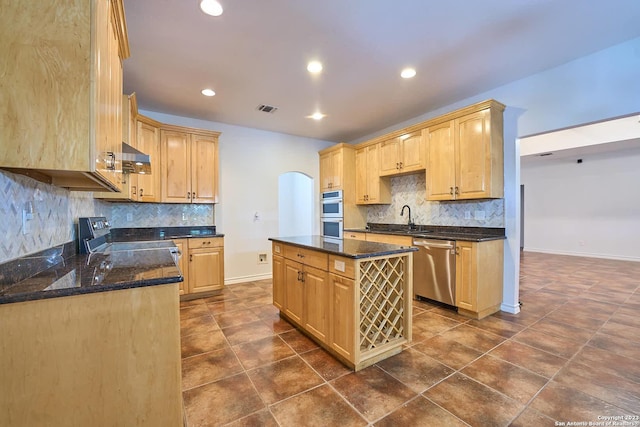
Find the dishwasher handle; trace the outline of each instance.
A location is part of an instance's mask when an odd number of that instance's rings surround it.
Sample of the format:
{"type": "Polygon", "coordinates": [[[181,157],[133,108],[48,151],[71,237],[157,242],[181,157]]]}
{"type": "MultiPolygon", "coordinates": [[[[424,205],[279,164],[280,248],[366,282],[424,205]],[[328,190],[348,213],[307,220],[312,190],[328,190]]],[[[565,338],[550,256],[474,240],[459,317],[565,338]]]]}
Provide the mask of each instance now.
{"type": "Polygon", "coordinates": [[[454,249],[456,245],[449,243],[434,243],[422,240],[414,240],[413,243],[414,246],[422,246],[430,248],[452,249],[454,249]]]}

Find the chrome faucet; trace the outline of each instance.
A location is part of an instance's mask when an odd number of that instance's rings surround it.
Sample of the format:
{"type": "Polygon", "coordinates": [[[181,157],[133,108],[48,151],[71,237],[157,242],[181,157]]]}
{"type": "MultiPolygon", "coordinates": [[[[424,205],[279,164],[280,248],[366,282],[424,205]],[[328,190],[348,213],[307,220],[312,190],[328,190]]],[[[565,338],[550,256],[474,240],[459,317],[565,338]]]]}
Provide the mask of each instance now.
{"type": "Polygon", "coordinates": [[[407,205],[403,205],[401,211],[400,216],[403,216],[405,208],[409,209],[408,210],[408,224],[410,229],[413,229],[415,226],[411,216],[411,210],[409,206],[407,205]]]}

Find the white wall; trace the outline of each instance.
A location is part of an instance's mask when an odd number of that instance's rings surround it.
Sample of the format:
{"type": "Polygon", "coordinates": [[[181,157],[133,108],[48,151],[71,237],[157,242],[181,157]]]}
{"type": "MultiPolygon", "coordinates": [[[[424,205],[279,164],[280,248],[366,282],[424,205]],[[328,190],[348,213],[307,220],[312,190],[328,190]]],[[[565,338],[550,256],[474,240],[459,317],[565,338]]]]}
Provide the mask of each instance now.
{"type": "Polygon", "coordinates": [[[317,182],[307,175],[297,172],[289,172],[279,176],[278,206],[279,212],[279,236],[298,236],[314,234],[314,229],[318,229],[316,218],[317,216],[314,211],[315,203],[315,193],[314,189],[318,186],[317,182]]]}
{"type": "MultiPolygon", "coordinates": [[[[503,86],[468,98],[364,137],[352,142],[357,143],[485,99],[492,98],[507,105],[504,115],[505,199],[505,224],[507,239],[505,249],[503,303],[501,309],[511,312],[519,311],[518,303],[519,293],[519,209],[520,197],[519,193],[520,175],[518,138],[547,131],[640,112],[640,37],[626,42],[503,86]]],[[[609,217],[608,222],[617,220],[609,217]]]]}
{"type": "MultiPolygon", "coordinates": [[[[271,264],[257,264],[258,253],[267,253],[271,262],[271,243],[267,238],[279,235],[278,216],[278,176],[289,171],[300,171],[319,181],[319,164],[318,151],[335,143],[249,128],[140,110],[142,114],[164,123],[219,131],[220,181],[219,203],[215,208],[215,224],[218,231],[225,234],[225,283],[233,283],[271,277],[271,264]],[[255,212],[259,213],[260,220],[254,221],[255,212]]],[[[316,216],[314,234],[319,234],[319,186],[315,186],[314,194],[316,216]]]]}
{"type": "Polygon", "coordinates": [[[525,251],[532,251],[619,259],[640,261],[640,188],[640,148],[599,154],[581,155],[582,163],[578,164],[575,157],[562,159],[544,158],[529,162],[524,162],[521,168],[521,181],[525,188],[525,251]]]}

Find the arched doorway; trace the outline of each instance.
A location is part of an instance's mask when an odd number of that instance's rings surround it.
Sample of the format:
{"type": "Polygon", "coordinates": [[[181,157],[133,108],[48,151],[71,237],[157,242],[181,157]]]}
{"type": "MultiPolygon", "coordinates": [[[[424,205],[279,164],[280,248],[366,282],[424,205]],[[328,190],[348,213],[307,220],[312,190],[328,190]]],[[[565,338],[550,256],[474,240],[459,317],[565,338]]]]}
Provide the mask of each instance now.
{"type": "Polygon", "coordinates": [[[278,202],[279,236],[283,237],[288,236],[312,235],[314,227],[313,221],[315,217],[314,212],[314,180],[309,176],[300,172],[287,172],[279,176],[278,191],[279,197],[278,202]]]}

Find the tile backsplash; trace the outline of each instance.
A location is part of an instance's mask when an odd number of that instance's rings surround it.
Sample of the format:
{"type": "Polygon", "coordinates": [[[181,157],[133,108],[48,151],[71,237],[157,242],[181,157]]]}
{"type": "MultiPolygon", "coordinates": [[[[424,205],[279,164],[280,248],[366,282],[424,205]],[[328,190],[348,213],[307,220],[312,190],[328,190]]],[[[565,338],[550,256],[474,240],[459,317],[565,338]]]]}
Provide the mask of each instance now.
{"type": "Polygon", "coordinates": [[[197,204],[112,203],[94,199],[91,192],[72,192],[34,180],[26,176],[0,171],[0,263],[1,263],[71,241],[76,239],[77,218],[87,216],[105,216],[112,219],[113,227],[179,226],[184,225],[214,225],[214,206],[197,204]],[[31,229],[29,234],[23,234],[22,213],[28,206],[32,206],[33,218],[27,222],[31,229]]]}
{"type": "Polygon", "coordinates": [[[367,211],[367,222],[374,223],[389,223],[396,224],[407,223],[408,215],[406,209],[404,216],[400,216],[402,206],[406,204],[410,207],[413,220],[416,224],[452,226],[504,227],[504,199],[433,202],[425,200],[426,192],[426,178],[424,173],[420,173],[398,177],[390,178],[392,200],[390,205],[382,205],[370,206],[367,211]],[[475,219],[477,213],[481,216],[483,211],[485,219],[475,219]],[[467,212],[470,218],[465,218],[467,212]]]}

